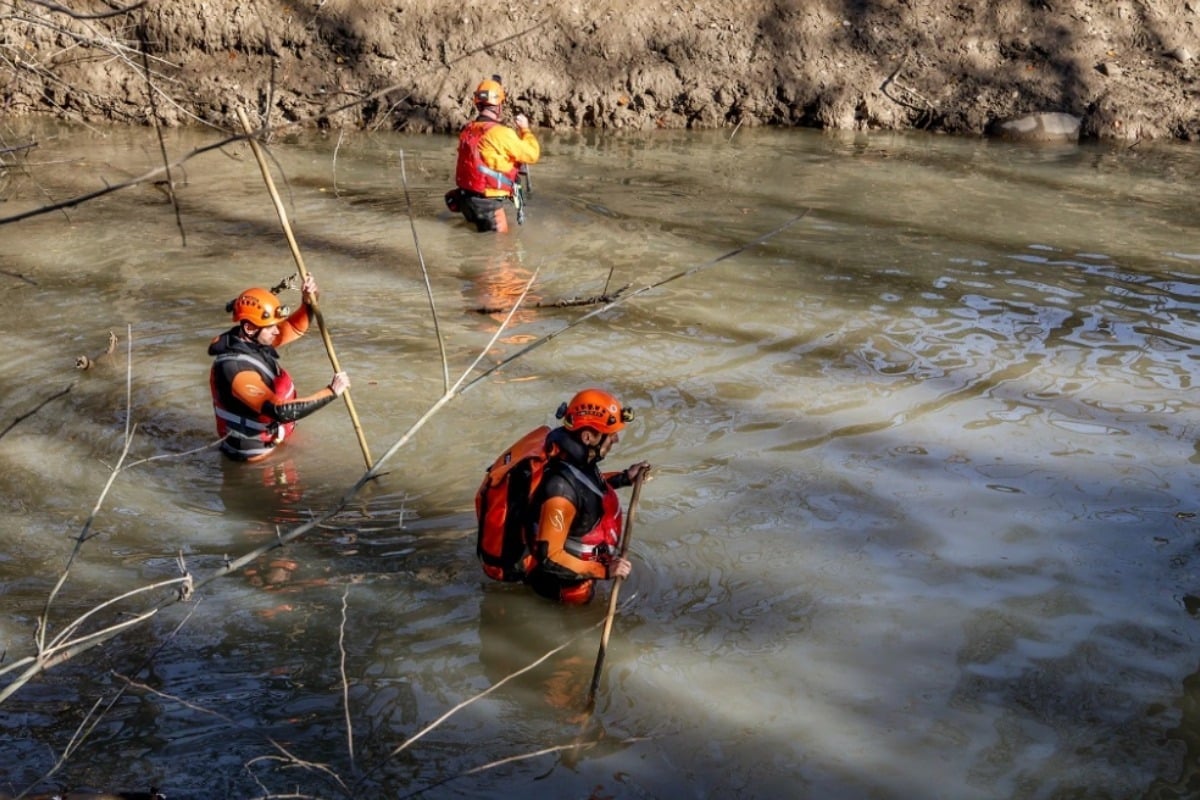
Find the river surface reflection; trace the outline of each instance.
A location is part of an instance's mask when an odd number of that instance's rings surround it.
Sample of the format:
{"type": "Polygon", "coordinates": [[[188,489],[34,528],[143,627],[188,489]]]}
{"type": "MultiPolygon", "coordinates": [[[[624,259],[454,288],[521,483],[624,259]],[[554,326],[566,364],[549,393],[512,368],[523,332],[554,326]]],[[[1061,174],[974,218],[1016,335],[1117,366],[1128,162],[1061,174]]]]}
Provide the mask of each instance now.
{"type": "MultiPolygon", "coordinates": [[[[425,796],[943,798],[1183,797],[1200,792],[1197,344],[1200,340],[1199,149],[1174,145],[1035,147],[941,137],[742,130],[638,135],[545,133],[527,224],[502,237],[476,234],[441,205],[452,178],[453,138],[389,134],[291,135],[271,143],[286,203],[374,457],[389,451],[487,347],[476,375],[540,338],[562,331],[444,405],[334,518],[22,686],[0,704],[0,793],[88,786],[189,798],[425,796]],[[583,714],[607,594],[585,609],[558,609],[514,587],[486,583],[474,559],[473,495],[485,465],[579,388],[596,383],[616,392],[638,413],[609,462],[656,465],[641,497],[626,583],[594,715],[583,714]],[[553,303],[646,286],[692,271],[564,331],[591,308],[553,303]],[[506,309],[536,273],[529,299],[494,343],[506,309]],[[801,221],[729,259],[715,260],[803,213],[801,221]],[[416,246],[430,274],[435,323],[416,246]]],[[[179,222],[160,187],[144,185],[0,228],[0,283],[7,295],[0,409],[0,647],[9,687],[81,531],[89,534],[51,606],[47,639],[99,603],[187,570],[198,579],[334,507],[364,471],[364,459],[341,403],[301,422],[294,440],[264,466],[224,464],[214,449],[205,346],[228,325],[223,304],[249,285],[270,286],[295,271],[291,255],[250,151],[234,145],[179,166],[179,222]],[[74,359],[103,354],[111,330],[119,344],[85,372],[74,359]]],[[[3,173],[3,217],[146,173],[160,162],[152,130],[38,128],[6,131],[6,139],[40,143],[3,173]]],[[[331,366],[316,335],[283,351],[302,394],[328,381],[331,366]]],[[[124,620],[179,590],[174,584],[98,612],[79,633],[124,620]]],[[[167,132],[172,158],[216,140],[208,131],[167,132]]]]}

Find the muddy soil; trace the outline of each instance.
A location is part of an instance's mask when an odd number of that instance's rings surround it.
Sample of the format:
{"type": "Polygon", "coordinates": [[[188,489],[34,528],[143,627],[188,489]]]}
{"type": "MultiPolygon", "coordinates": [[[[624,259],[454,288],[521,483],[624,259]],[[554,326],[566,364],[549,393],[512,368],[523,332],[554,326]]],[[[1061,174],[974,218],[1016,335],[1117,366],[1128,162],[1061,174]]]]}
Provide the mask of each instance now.
{"type": "Polygon", "coordinates": [[[234,107],[251,104],[274,125],[386,127],[414,131],[454,131],[468,119],[470,90],[484,77],[501,74],[514,107],[543,128],[634,129],[768,125],[847,129],[923,129],[960,134],[984,134],[999,121],[1035,112],[1064,112],[1079,120],[1081,136],[1112,139],[1200,139],[1200,0],[737,0],[643,0],[480,0],[462,3],[422,0],[153,0],[127,13],[113,13],[125,0],[0,0],[0,108],[7,114],[51,114],[79,121],[112,120],[146,125],[153,114],[168,125],[211,123],[235,128],[234,107]],[[151,81],[142,67],[145,50],[151,81]]]}

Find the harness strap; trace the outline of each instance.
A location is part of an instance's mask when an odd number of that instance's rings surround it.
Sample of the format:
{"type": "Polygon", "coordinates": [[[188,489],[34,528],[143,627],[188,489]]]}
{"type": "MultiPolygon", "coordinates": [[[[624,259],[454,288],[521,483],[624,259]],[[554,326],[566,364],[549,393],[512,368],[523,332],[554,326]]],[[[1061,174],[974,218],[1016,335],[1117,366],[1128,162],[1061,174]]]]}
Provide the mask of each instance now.
{"type": "Polygon", "coordinates": [[[216,416],[230,423],[234,427],[230,434],[244,438],[255,438],[240,433],[239,429],[263,432],[272,430],[278,423],[265,424],[257,420],[234,414],[219,406],[213,405],[216,416]]]}
{"type": "MultiPolygon", "coordinates": [[[[264,423],[257,420],[233,413],[214,403],[214,414],[232,425],[228,435],[243,440],[258,440],[258,433],[268,432],[274,434],[280,426],[276,422],[264,423]],[[257,432],[250,434],[244,433],[247,431],[257,432]]],[[[263,374],[278,377],[278,370],[258,355],[240,352],[225,352],[215,357],[215,363],[220,364],[233,361],[247,363],[263,374]]],[[[244,450],[240,452],[248,454],[259,451],[244,450]]],[[[270,449],[265,447],[264,452],[270,449]]]]}
{"type": "Polygon", "coordinates": [[[511,190],[515,193],[515,182],[505,174],[482,164],[477,165],[478,171],[497,181],[501,188],[507,188],[511,190]]]}

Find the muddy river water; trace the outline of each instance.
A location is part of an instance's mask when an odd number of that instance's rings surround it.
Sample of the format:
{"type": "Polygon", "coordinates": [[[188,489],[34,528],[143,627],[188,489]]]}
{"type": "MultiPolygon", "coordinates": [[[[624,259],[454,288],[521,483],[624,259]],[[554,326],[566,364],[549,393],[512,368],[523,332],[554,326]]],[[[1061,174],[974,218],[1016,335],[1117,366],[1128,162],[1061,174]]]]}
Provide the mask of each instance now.
{"type": "MultiPolygon", "coordinates": [[[[478,235],[441,205],[453,172],[453,138],[379,133],[279,135],[269,146],[299,248],[322,289],[320,305],[372,457],[389,452],[483,353],[472,377],[552,335],[440,406],[333,517],[172,603],[178,584],[136,593],[65,627],[102,603],[185,572],[198,581],[339,505],[366,465],[344,402],[300,422],[295,439],[263,465],[229,465],[215,452],[206,344],[230,324],[223,305],[248,285],[273,286],[296,268],[256,163],[244,144],[204,153],[177,167],[178,219],[161,186],[143,185],[0,227],[0,337],[0,669],[0,794],[76,787],[163,792],[170,797],[442,797],[949,798],[1184,797],[1200,792],[1200,253],[1199,148],[1180,145],[1025,147],[972,139],[745,129],[734,132],[545,133],[526,223],[503,236],[478,235]],[[594,713],[584,711],[608,593],[586,608],[561,608],[483,577],[475,558],[473,492],[494,455],[589,384],[615,392],[637,413],[607,463],[655,465],[644,487],[594,713]],[[124,621],[129,629],[16,686],[51,597],[44,640],[64,642],[124,621]],[[595,307],[553,304],[657,283],[687,273],[573,325],[595,307]],[[536,273],[527,300],[497,337],[506,309],[536,273]],[[729,259],[717,259],[802,215],[800,220],[729,259]]],[[[6,130],[5,143],[39,142],[2,173],[4,218],[143,174],[162,162],[153,130],[32,127],[6,130]]],[[[302,395],[328,382],[332,369],[320,336],[310,335],[282,351],[302,395]]],[[[164,145],[173,159],[221,138],[215,131],[169,131],[164,145]]]]}

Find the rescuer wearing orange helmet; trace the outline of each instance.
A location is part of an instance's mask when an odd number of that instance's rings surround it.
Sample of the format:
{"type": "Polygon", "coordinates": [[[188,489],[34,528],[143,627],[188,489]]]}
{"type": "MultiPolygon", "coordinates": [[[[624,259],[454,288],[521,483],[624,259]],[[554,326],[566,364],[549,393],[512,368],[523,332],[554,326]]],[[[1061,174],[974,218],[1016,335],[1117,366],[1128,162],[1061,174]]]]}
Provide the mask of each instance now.
{"type": "Polygon", "coordinates": [[[582,390],[556,412],[563,424],[549,433],[546,443],[549,459],[530,508],[536,564],[524,580],[540,595],[569,604],[585,604],[593,598],[596,579],[626,578],[631,572],[631,561],[618,555],[623,517],[615,489],[630,486],[650,464],[640,461],[621,471],[602,473],[598,464],[619,440],[619,433],[634,416],[612,394],[595,388],[582,390]]]}
{"type": "Polygon", "coordinates": [[[312,275],[306,275],[302,288],[302,306],[291,313],[271,291],[259,288],[247,289],[226,306],[236,325],[212,340],[207,353],[215,358],[209,377],[218,435],[222,436],[221,449],[224,454],[237,461],[258,461],[269,455],[292,431],[296,421],[328,404],[351,386],[346,372],[336,372],[328,386],[307,397],[298,398],[291,378],[280,364],[277,349],[297,339],[307,331],[310,322],[308,306],[317,297],[318,287],[312,275]]]}
{"type": "Polygon", "coordinates": [[[446,193],[445,200],[451,211],[459,212],[481,232],[488,231],[504,232],[509,229],[503,205],[505,200],[512,200],[518,211],[518,223],[522,218],[521,211],[524,200],[519,182],[521,165],[536,163],[540,156],[540,146],[524,114],[517,114],[514,120],[516,131],[500,122],[506,93],[496,76],[479,84],[473,95],[477,116],[460,132],[456,170],[456,188],[446,193]]]}

